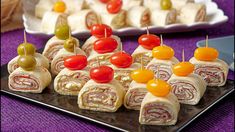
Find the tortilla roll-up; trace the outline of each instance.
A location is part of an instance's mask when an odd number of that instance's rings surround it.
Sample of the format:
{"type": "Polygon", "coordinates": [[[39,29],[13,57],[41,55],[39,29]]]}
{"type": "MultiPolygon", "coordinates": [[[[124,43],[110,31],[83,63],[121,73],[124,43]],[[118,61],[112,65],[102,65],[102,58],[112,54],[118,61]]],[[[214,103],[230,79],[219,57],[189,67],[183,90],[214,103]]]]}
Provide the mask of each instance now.
{"type": "Polygon", "coordinates": [[[10,90],[24,92],[37,93],[41,93],[50,83],[52,79],[51,76],[50,72],[45,68],[41,66],[36,66],[34,70],[30,71],[27,71],[25,70],[20,67],[18,68],[9,75],[8,83],[9,87],[10,90]]]}
{"type": "Polygon", "coordinates": [[[123,4],[122,5],[122,9],[127,11],[131,8],[137,6],[141,6],[142,4],[142,0],[122,0],[123,4]]]}
{"type": "Polygon", "coordinates": [[[134,70],[136,70],[140,68],[142,66],[138,63],[133,63],[130,67],[126,68],[119,68],[113,65],[110,66],[114,69],[114,72],[115,70],[114,77],[115,79],[120,82],[120,84],[124,87],[125,93],[129,88],[129,86],[132,81],[131,76],[130,78],[130,73],[134,70]]]}
{"type": "MultiPolygon", "coordinates": [[[[62,49],[61,48],[57,54],[56,54],[51,63],[51,73],[54,75],[60,74],[58,73],[65,68],[64,64],[64,60],[66,57],[75,55],[75,53],[74,52],[70,52],[63,48],[62,49]]],[[[82,51],[78,46],[76,49],[76,53],[82,55],[86,55],[84,51],[82,51]]]]}
{"type": "Polygon", "coordinates": [[[141,104],[143,100],[143,99],[147,93],[148,92],[146,88],[146,84],[142,83],[138,83],[134,81],[133,80],[130,84],[129,88],[125,95],[124,102],[124,106],[128,109],[136,110],[140,110],[141,104]]]}
{"type": "MultiPolygon", "coordinates": [[[[96,40],[97,40],[99,39],[94,36],[92,36],[86,40],[84,44],[83,44],[81,49],[85,52],[88,57],[93,49],[93,45],[96,40]]],[[[122,43],[121,40],[118,36],[114,35],[109,36],[116,40],[118,44],[118,48],[117,48],[119,51],[122,43]]]]}
{"type": "Polygon", "coordinates": [[[191,24],[197,22],[201,22],[205,21],[206,17],[206,6],[204,4],[196,3],[189,3],[182,7],[181,11],[180,9],[179,21],[180,23],[189,24],[191,24]]]}
{"type": "Polygon", "coordinates": [[[72,14],[80,11],[86,8],[87,5],[85,0],[63,0],[64,3],[65,1],[66,7],[65,13],[68,14],[72,14]]]}
{"type": "Polygon", "coordinates": [[[178,115],[180,109],[180,105],[177,98],[174,94],[170,93],[165,97],[158,97],[148,92],[144,98],[141,104],[139,119],[140,124],[151,125],[175,125],[177,121],[178,115]]]}
{"type": "Polygon", "coordinates": [[[177,17],[177,13],[175,9],[168,10],[164,10],[156,9],[154,10],[152,10],[151,19],[151,24],[157,26],[165,26],[171,24],[176,23],[177,17]]]}
{"type": "Polygon", "coordinates": [[[86,82],[90,80],[89,73],[85,69],[83,70],[70,70],[66,68],[65,68],[55,77],[54,82],[54,90],[58,93],[62,95],[73,95],[77,96],[82,87],[84,86],[86,82]]]}
{"type": "Polygon", "coordinates": [[[45,13],[42,19],[41,26],[41,30],[45,33],[49,34],[53,34],[57,25],[61,24],[65,24],[69,23],[67,21],[67,15],[63,13],[59,13],[51,11],[49,11],[45,13]]]}
{"type": "Polygon", "coordinates": [[[131,7],[127,12],[127,25],[134,27],[144,27],[149,25],[150,23],[150,10],[148,8],[141,6],[133,6],[135,7],[131,7]]]}
{"type": "MultiPolygon", "coordinates": [[[[48,40],[46,44],[42,54],[51,62],[60,49],[62,49],[64,44],[65,40],[59,39],[55,36],[53,37],[52,38],[48,40]]],[[[75,38],[74,38],[77,42],[77,47],[79,47],[79,40],[75,38]]]]}
{"type": "Polygon", "coordinates": [[[143,66],[147,67],[145,66],[153,59],[152,54],[152,50],[150,50],[146,49],[141,46],[138,46],[132,54],[133,59],[135,63],[141,63],[141,56],[143,61],[143,66]]]}
{"type": "Polygon", "coordinates": [[[173,8],[177,10],[178,13],[184,5],[185,6],[187,3],[194,3],[194,0],[171,0],[173,8]]]}
{"type": "MultiPolygon", "coordinates": [[[[47,69],[49,69],[49,61],[46,57],[39,53],[35,53],[34,56],[36,60],[37,64],[36,62],[36,66],[42,66],[46,68],[47,69]]],[[[8,64],[8,72],[9,74],[13,72],[13,71],[19,67],[18,63],[17,65],[18,58],[20,57],[19,55],[17,56],[11,60],[8,64]]]]}
{"type": "Polygon", "coordinates": [[[95,24],[99,23],[99,19],[95,12],[91,11],[93,10],[87,9],[85,10],[78,11],[74,13],[69,16],[68,17],[68,23],[71,28],[72,31],[86,31],[90,29],[93,24],[95,24]]]}
{"type": "Polygon", "coordinates": [[[198,103],[204,94],[206,89],[206,83],[200,76],[195,74],[191,74],[187,76],[177,76],[173,74],[169,80],[168,79],[168,83],[172,86],[172,88],[171,92],[176,95],[180,103],[185,104],[194,105],[198,104],[198,103]]]}
{"type": "Polygon", "coordinates": [[[39,18],[43,18],[44,14],[48,11],[52,11],[53,10],[54,2],[50,0],[38,0],[40,1],[36,4],[35,9],[35,16],[39,18]]]}
{"type": "MultiPolygon", "coordinates": [[[[100,18],[102,23],[107,25],[111,27],[113,29],[118,29],[124,27],[126,24],[126,11],[123,10],[119,11],[119,12],[115,14],[105,13],[100,14],[100,18]]],[[[101,8],[100,10],[102,10],[101,8]]]]}
{"type": "Polygon", "coordinates": [[[162,60],[154,58],[150,61],[146,67],[146,69],[152,70],[154,73],[156,78],[158,78],[162,80],[167,81],[171,76],[173,74],[172,69],[173,65],[177,64],[178,63],[179,63],[178,59],[174,57],[173,57],[169,60],[162,60]],[[158,75],[160,76],[157,76],[158,75]]]}
{"type": "Polygon", "coordinates": [[[109,112],[113,112],[117,111],[120,106],[122,106],[123,102],[124,95],[125,93],[122,86],[114,78],[111,82],[107,83],[96,83],[95,81],[91,80],[88,81],[83,87],[80,91],[78,97],[78,102],[79,108],[84,109],[96,111],[109,112]]]}
{"type": "Polygon", "coordinates": [[[144,6],[150,9],[151,11],[155,9],[159,9],[160,10],[161,9],[160,2],[162,0],[143,0],[143,6],[144,6]]]}
{"type": "Polygon", "coordinates": [[[98,0],[87,0],[87,6],[88,4],[90,9],[91,9],[98,14],[107,13],[108,13],[107,9],[106,8],[106,4],[101,2],[98,0]]]}
{"type": "Polygon", "coordinates": [[[199,75],[206,81],[208,86],[221,86],[225,85],[227,78],[229,68],[228,64],[223,61],[219,59],[217,59],[213,61],[200,61],[193,57],[188,61],[195,65],[195,68],[194,73],[199,75]]]}

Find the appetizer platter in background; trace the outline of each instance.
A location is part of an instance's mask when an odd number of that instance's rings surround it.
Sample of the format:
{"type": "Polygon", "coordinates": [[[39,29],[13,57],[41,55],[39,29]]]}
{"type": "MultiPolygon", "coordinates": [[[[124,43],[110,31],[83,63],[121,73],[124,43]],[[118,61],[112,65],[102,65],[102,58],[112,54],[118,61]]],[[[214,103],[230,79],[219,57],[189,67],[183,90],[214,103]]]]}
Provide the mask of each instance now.
{"type": "Polygon", "coordinates": [[[70,25],[73,35],[80,38],[88,37],[91,25],[101,23],[108,25],[113,28],[113,33],[118,36],[135,35],[144,34],[146,26],[149,26],[149,30],[153,33],[162,33],[177,32],[190,31],[203,28],[209,28],[223,23],[227,21],[228,17],[224,15],[223,11],[219,9],[216,3],[211,0],[161,0],[115,0],[111,1],[95,0],[82,0],[78,1],[68,0],[63,1],[51,0],[37,0],[33,1],[23,0],[24,12],[23,19],[25,28],[27,33],[43,36],[52,36],[55,28],[59,21],[70,25]]]}
{"type": "Polygon", "coordinates": [[[148,26],[145,34],[141,35],[138,39],[139,45],[133,53],[127,53],[122,47],[122,41],[118,36],[114,35],[111,27],[105,24],[93,24],[90,29],[91,37],[87,39],[84,43],[72,35],[70,26],[61,19],[58,24],[54,28],[54,35],[46,43],[45,48],[41,49],[42,54],[36,51],[35,45],[27,41],[26,33],[24,30],[24,42],[17,47],[18,56],[14,58],[6,65],[2,67],[3,73],[1,73],[1,91],[8,94],[12,95],[68,113],[80,117],[123,131],[178,131],[182,129],[204,112],[229,94],[234,91],[234,82],[227,79],[229,66],[225,61],[218,59],[219,51],[215,48],[211,47],[207,37],[204,45],[195,49],[194,55],[189,61],[185,60],[184,52],[188,52],[182,49],[182,63],[175,56],[175,52],[173,48],[164,43],[162,35],[158,36],[150,33],[148,26]]]}

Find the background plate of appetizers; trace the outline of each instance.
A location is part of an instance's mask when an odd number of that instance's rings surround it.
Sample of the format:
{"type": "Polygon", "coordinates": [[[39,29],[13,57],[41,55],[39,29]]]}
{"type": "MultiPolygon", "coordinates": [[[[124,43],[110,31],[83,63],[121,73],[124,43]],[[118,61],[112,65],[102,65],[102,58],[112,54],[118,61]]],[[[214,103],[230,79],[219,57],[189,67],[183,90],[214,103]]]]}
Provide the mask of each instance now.
{"type": "MultiPolygon", "coordinates": [[[[228,22],[228,18],[221,9],[219,9],[217,4],[211,0],[195,0],[195,3],[200,3],[205,5],[206,9],[205,21],[201,22],[185,23],[185,24],[178,22],[178,18],[175,23],[162,26],[158,26],[151,24],[149,26],[149,31],[152,33],[164,33],[181,32],[192,31],[197,29],[210,28],[226,22],[227,20],[228,22]]],[[[42,31],[41,22],[42,24],[42,18],[39,18],[35,16],[35,6],[38,2],[40,0],[33,0],[31,1],[27,0],[23,0],[24,10],[23,19],[25,28],[27,33],[33,34],[39,36],[48,37],[53,35],[52,31],[48,32],[42,31]]],[[[116,29],[113,30],[114,34],[121,36],[134,35],[138,35],[142,34],[146,32],[146,27],[122,26],[124,27],[116,29]]],[[[72,35],[73,35],[77,37],[82,38],[90,36],[89,30],[75,30],[77,31],[72,30],[72,35]]]]}
{"type": "MultiPolygon", "coordinates": [[[[234,35],[229,36],[222,37],[210,39],[208,41],[210,47],[213,47],[215,48],[219,51],[220,55],[219,53],[219,58],[223,60],[228,64],[229,64],[231,70],[234,71],[234,35]]],[[[202,40],[197,42],[197,47],[201,47],[205,46],[205,40],[202,40]]]]}

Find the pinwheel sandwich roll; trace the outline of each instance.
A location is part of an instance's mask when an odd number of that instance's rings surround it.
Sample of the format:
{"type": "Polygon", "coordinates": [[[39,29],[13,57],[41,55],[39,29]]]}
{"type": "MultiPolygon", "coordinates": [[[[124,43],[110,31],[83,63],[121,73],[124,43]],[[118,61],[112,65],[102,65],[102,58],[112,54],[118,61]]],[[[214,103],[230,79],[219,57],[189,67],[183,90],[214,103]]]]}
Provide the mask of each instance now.
{"type": "Polygon", "coordinates": [[[143,100],[143,99],[147,93],[148,92],[146,88],[146,84],[142,83],[138,83],[133,80],[130,84],[129,88],[125,95],[124,101],[124,105],[127,109],[140,110],[141,104],[143,100]]]}
{"type": "Polygon", "coordinates": [[[64,3],[65,1],[66,7],[65,13],[68,14],[72,14],[80,11],[87,8],[87,5],[86,0],[63,0],[64,3]]]}
{"type": "Polygon", "coordinates": [[[113,29],[118,29],[124,27],[126,24],[126,11],[124,10],[120,10],[119,12],[115,14],[105,13],[100,14],[100,18],[102,23],[108,25],[113,29]]]}
{"type": "Polygon", "coordinates": [[[142,66],[138,63],[133,63],[130,67],[126,68],[119,68],[113,65],[110,66],[114,69],[114,72],[115,70],[114,77],[115,79],[120,82],[120,84],[124,87],[125,93],[129,88],[129,86],[132,81],[131,76],[130,78],[130,73],[134,70],[138,69],[142,66]]]}
{"type": "Polygon", "coordinates": [[[150,10],[147,8],[143,6],[133,6],[135,7],[131,7],[127,12],[127,25],[134,27],[141,27],[148,26],[150,23],[150,10]]]}
{"type": "Polygon", "coordinates": [[[146,49],[141,46],[138,46],[134,51],[132,54],[133,59],[135,63],[141,63],[141,58],[142,56],[143,65],[146,66],[153,58],[152,54],[152,50],[150,50],[146,49]]]}
{"type": "MultiPolygon", "coordinates": [[[[74,52],[70,52],[63,48],[62,49],[61,48],[57,54],[56,54],[51,63],[51,71],[53,75],[57,75],[61,70],[65,68],[64,65],[64,59],[69,56],[75,55],[75,53],[74,52]]],[[[76,47],[76,54],[85,55],[86,55],[84,51],[83,51],[78,47],[76,47]]]]}
{"type": "Polygon", "coordinates": [[[98,14],[107,13],[109,12],[106,10],[106,4],[101,2],[98,0],[87,0],[87,5],[89,5],[89,8],[98,14]]]}
{"type": "MultiPolygon", "coordinates": [[[[62,50],[65,40],[57,38],[58,37],[54,36],[52,38],[48,40],[46,44],[42,54],[51,62],[52,60],[58,52],[61,48],[62,50]]],[[[77,44],[78,48],[79,46],[79,40],[75,38],[74,39],[76,40],[77,44]]]]}
{"type": "Polygon", "coordinates": [[[172,59],[167,60],[163,60],[155,58],[152,59],[151,62],[150,61],[146,67],[146,69],[152,70],[154,73],[156,78],[160,78],[162,80],[166,81],[171,77],[172,73],[172,69],[173,65],[177,64],[178,63],[179,63],[178,59],[174,57],[170,58],[172,59]],[[157,76],[158,75],[160,76],[157,76]]]}
{"type": "Polygon", "coordinates": [[[127,11],[131,8],[137,6],[141,6],[143,1],[141,0],[122,0],[123,4],[122,5],[122,9],[127,11]]]}
{"type": "Polygon", "coordinates": [[[143,0],[143,6],[144,6],[150,9],[151,11],[155,9],[161,9],[160,2],[162,0],[143,0]]]}
{"type": "Polygon", "coordinates": [[[182,23],[187,24],[191,24],[197,22],[202,22],[206,20],[206,14],[207,14],[206,10],[206,6],[204,4],[198,3],[189,3],[185,5],[184,5],[181,10],[180,13],[179,18],[179,22],[182,23]]]}
{"type": "MultiPolygon", "coordinates": [[[[49,69],[49,60],[44,56],[39,53],[35,53],[34,56],[36,60],[37,61],[36,66],[41,66],[47,68],[45,69],[49,69]]],[[[17,61],[20,56],[19,55],[17,56],[11,60],[8,64],[8,72],[9,74],[13,72],[13,71],[19,67],[17,63],[17,61]]]]}
{"type": "Polygon", "coordinates": [[[182,8],[184,6],[188,3],[194,3],[194,0],[171,0],[173,8],[177,10],[177,12],[181,12],[180,11],[182,8]]]}
{"type": "Polygon", "coordinates": [[[86,69],[80,70],[70,70],[67,68],[63,68],[65,69],[61,70],[54,80],[54,88],[57,93],[64,95],[73,95],[77,96],[82,87],[84,86],[86,82],[90,80],[89,73],[86,69]]]}
{"type": "Polygon", "coordinates": [[[124,91],[122,86],[114,79],[111,82],[107,83],[96,83],[95,81],[91,80],[88,81],[83,87],[80,91],[78,97],[78,102],[79,108],[84,109],[92,110],[95,111],[110,112],[114,112],[123,104],[123,100],[125,92],[124,91]]]}
{"type": "Polygon", "coordinates": [[[200,76],[195,74],[191,74],[187,76],[176,76],[174,73],[168,81],[168,82],[172,87],[172,88],[171,92],[176,95],[180,103],[185,104],[194,105],[198,104],[198,103],[204,94],[206,90],[206,83],[200,76]]]}
{"type": "Polygon", "coordinates": [[[41,31],[43,31],[45,33],[49,34],[53,34],[57,25],[62,24],[60,25],[65,24],[67,25],[68,21],[67,23],[67,15],[63,13],[59,13],[52,11],[47,11],[44,15],[42,19],[41,26],[41,31]]]}
{"type": "Polygon", "coordinates": [[[51,75],[47,69],[43,67],[37,65],[35,69],[31,71],[27,71],[23,69],[20,67],[18,68],[9,75],[8,84],[10,89],[14,91],[26,92],[35,93],[40,93],[50,84],[51,80],[51,75]]]}
{"type": "Polygon", "coordinates": [[[139,119],[140,124],[153,125],[175,125],[177,121],[178,115],[178,113],[180,109],[180,105],[177,98],[174,94],[170,93],[165,97],[158,97],[148,92],[144,98],[141,104],[139,119]]]}
{"type": "Polygon", "coordinates": [[[151,20],[151,24],[157,26],[165,26],[171,24],[176,23],[177,17],[177,13],[175,9],[168,10],[154,9],[153,11],[152,9],[151,20]]]}
{"type": "Polygon", "coordinates": [[[40,1],[36,4],[35,9],[35,16],[39,18],[43,18],[43,17],[45,13],[45,12],[50,11],[54,10],[53,9],[54,2],[51,0],[38,0],[40,1]]]}
{"type": "Polygon", "coordinates": [[[218,58],[212,61],[202,61],[198,60],[194,57],[190,59],[190,62],[195,65],[195,68],[194,73],[199,75],[206,81],[208,86],[221,86],[225,85],[227,79],[228,71],[229,67],[228,64],[223,61],[219,59],[218,58]]]}
{"type": "MultiPolygon", "coordinates": [[[[86,54],[88,57],[93,49],[93,45],[96,40],[97,40],[99,39],[94,36],[90,36],[92,37],[88,38],[82,46],[82,49],[86,54]]],[[[111,35],[110,37],[116,40],[118,44],[118,48],[117,48],[119,51],[122,43],[121,40],[118,36],[114,35],[111,35]]]]}
{"type": "Polygon", "coordinates": [[[68,17],[68,23],[70,26],[72,31],[86,31],[90,29],[93,24],[95,24],[99,23],[99,19],[96,13],[93,11],[89,9],[84,9],[86,10],[81,10],[74,13],[69,16],[68,17]]]}

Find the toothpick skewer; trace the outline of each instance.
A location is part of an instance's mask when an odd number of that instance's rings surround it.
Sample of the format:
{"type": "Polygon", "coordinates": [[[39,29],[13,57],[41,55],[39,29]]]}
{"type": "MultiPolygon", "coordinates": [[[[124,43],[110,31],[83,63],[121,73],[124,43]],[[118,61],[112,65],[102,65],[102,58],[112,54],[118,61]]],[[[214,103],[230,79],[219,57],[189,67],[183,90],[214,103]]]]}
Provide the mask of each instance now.
{"type": "Polygon", "coordinates": [[[27,43],[26,31],[24,29],[24,43],[27,43]]]}
{"type": "Polygon", "coordinates": [[[149,35],[149,29],[147,25],[147,35],[149,35]]]}
{"type": "Polygon", "coordinates": [[[185,60],[184,49],[182,51],[182,62],[186,61],[185,60]]]}
{"type": "Polygon", "coordinates": [[[143,55],[141,55],[141,70],[143,70],[143,55]]]}
{"type": "Polygon", "coordinates": [[[206,35],[206,47],[208,47],[208,35],[206,35]]]}
{"type": "Polygon", "coordinates": [[[162,33],[160,36],[160,42],[161,40],[160,46],[163,46],[163,42],[162,33]]]}

